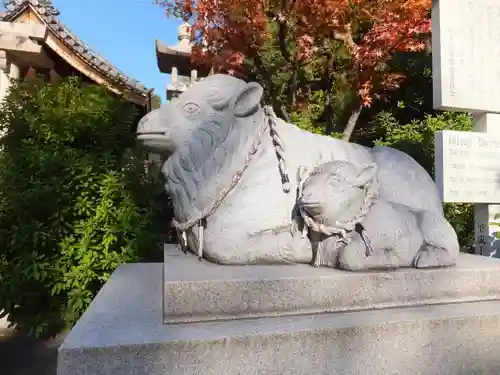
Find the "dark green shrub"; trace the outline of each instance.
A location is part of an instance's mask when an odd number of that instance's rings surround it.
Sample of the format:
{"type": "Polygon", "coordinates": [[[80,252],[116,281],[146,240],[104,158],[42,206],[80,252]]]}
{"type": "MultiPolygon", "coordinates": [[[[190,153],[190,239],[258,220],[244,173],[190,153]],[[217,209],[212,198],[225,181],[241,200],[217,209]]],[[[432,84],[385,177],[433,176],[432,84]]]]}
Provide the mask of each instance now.
{"type": "Polygon", "coordinates": [[[110,274],[122,263],[136,261],[162,253],[159,249],[161,226],[157,217],[166,211],[157,204],[166,201],[159,178],[146,167],[144,153],[135,146],[133,130],[138,115],[130,104],[114,97],[100,87],[82,84],[78,79],[70,78],[54,86],[38,81],[23,83],[13,89],[8,98],[0,107],[0,130],[6,133],[1,140],[0,163],[0,309],[4,309],[11,321],[30,334],[37,336],[54,333],[75,323],[110,274]]]}
{"type": "MultiPolygon", "coordinates": [[[[434,177],[434,132],[441,130],[471,131],[472,127],[471,119],[467,114],[445,113],[433,116],[427,116],[421,121],[415,120],[407,124],[401,125],[389,112],[381,112],[376,117],[371,131],[364,134],[373,140],[374,144],[393,147],[409,154],[427,170],[434,177]]],[[[473,206],[469,204],[446,203],[444,207],[445,215],[456,230],[461,246],[466,247],[472,246],[474,242],[474,229],[473,206]]]]}

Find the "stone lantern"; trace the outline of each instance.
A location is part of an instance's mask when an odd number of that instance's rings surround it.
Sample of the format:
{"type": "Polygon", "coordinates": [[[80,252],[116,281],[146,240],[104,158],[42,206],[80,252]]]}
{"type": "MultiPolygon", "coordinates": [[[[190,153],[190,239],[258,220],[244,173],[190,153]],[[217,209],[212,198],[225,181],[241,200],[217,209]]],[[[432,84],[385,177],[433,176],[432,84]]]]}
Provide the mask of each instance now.
{"type": "Polygon", "coordinates": [[[191,61],[191,48],[192,50],[190,26],[186,21],[178,27],[178,44],[175,46],[166,46],[162,41],[156,40],[156,50],[158,67],[161,73],[171,73],[171,83],[167,85],[166,96],[168,101],[178,96],[192,84],[210,73],[205,69],[201,69],[193,65],[191,61]]]}

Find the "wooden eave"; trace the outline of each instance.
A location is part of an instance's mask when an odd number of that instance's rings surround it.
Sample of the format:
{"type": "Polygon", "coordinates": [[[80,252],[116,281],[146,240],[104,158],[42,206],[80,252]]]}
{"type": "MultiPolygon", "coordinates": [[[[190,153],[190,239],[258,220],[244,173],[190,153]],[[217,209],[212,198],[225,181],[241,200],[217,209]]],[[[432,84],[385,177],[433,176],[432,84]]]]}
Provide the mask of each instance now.
{"type": "Polygon", "coordinates": [[[11,22],[36,23],[46,25],[48,29],[48,34],[46,39],[44,45],[51,49],[72,67],[96,83],[105,87],[115,94],[123,95],[125,99],[144,107],[148,107],[152,91],[143,86],[137,81],[126,76],[110,64],[103,58],[93,51],[77,38],[59,21],[57,17],[46,13],[42,14],[29,3],[27,3],[22,8],[6,14],[2,19],[11,22]]]}

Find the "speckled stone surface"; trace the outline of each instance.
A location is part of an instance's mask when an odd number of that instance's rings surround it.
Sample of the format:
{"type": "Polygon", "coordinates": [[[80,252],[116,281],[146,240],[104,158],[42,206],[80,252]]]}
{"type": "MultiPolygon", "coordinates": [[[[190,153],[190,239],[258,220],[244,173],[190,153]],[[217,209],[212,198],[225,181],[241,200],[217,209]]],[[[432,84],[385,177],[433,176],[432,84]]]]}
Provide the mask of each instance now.
{"type": "Polygon", "coordinates": [[[500,344],[500,301],[494,301],[335,313],[168,325],[162,323],[162,264],[129,264],[120,267],[100,292],[84,315],[69,334],[59,350],[58,375],[320,375],[496,375],[500,374],[500,361],[497,348],[500,344]]]}
{"type": "Polygon", "coordinates": [[[172,244],[165,247],[166,265],[164,269],[165,291],[164,308],[165,322],[172,323],[269,316],[279,316],[367,309],[488,300],[500,300],[500,260],[469,254],[460,254],[457,267],[424,270],[414,269],[404,269],[388,272],[351,272],[328,268],[314,268],[308,265],[222,266],[205,261],[200,262],[193,254],[185,254],[172,244]]]}

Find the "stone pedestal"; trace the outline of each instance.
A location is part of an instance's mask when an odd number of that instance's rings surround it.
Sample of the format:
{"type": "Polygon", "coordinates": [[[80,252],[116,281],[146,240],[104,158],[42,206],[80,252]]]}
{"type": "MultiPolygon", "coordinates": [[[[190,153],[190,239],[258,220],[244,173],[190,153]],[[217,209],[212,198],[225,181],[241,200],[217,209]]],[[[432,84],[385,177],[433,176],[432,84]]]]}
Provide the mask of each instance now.
{"type": "Polygon", "coordinates": [[[458,267],[447,269],[421,270],[402,270],[391,272],[352,273],[329,269],[314,269],[307,266],[260,266],[226,267],[197,261],[195,257],[168,248],[165,264],[129,264],[121,266],[112,276],[59,349],[58,375],[223,375],[227,374],[274,375],[344,374],[349,375],[445,375],[500,374],[500,364],[496,348],[500,343],[500,260],[462,253],[458,267]]]}

